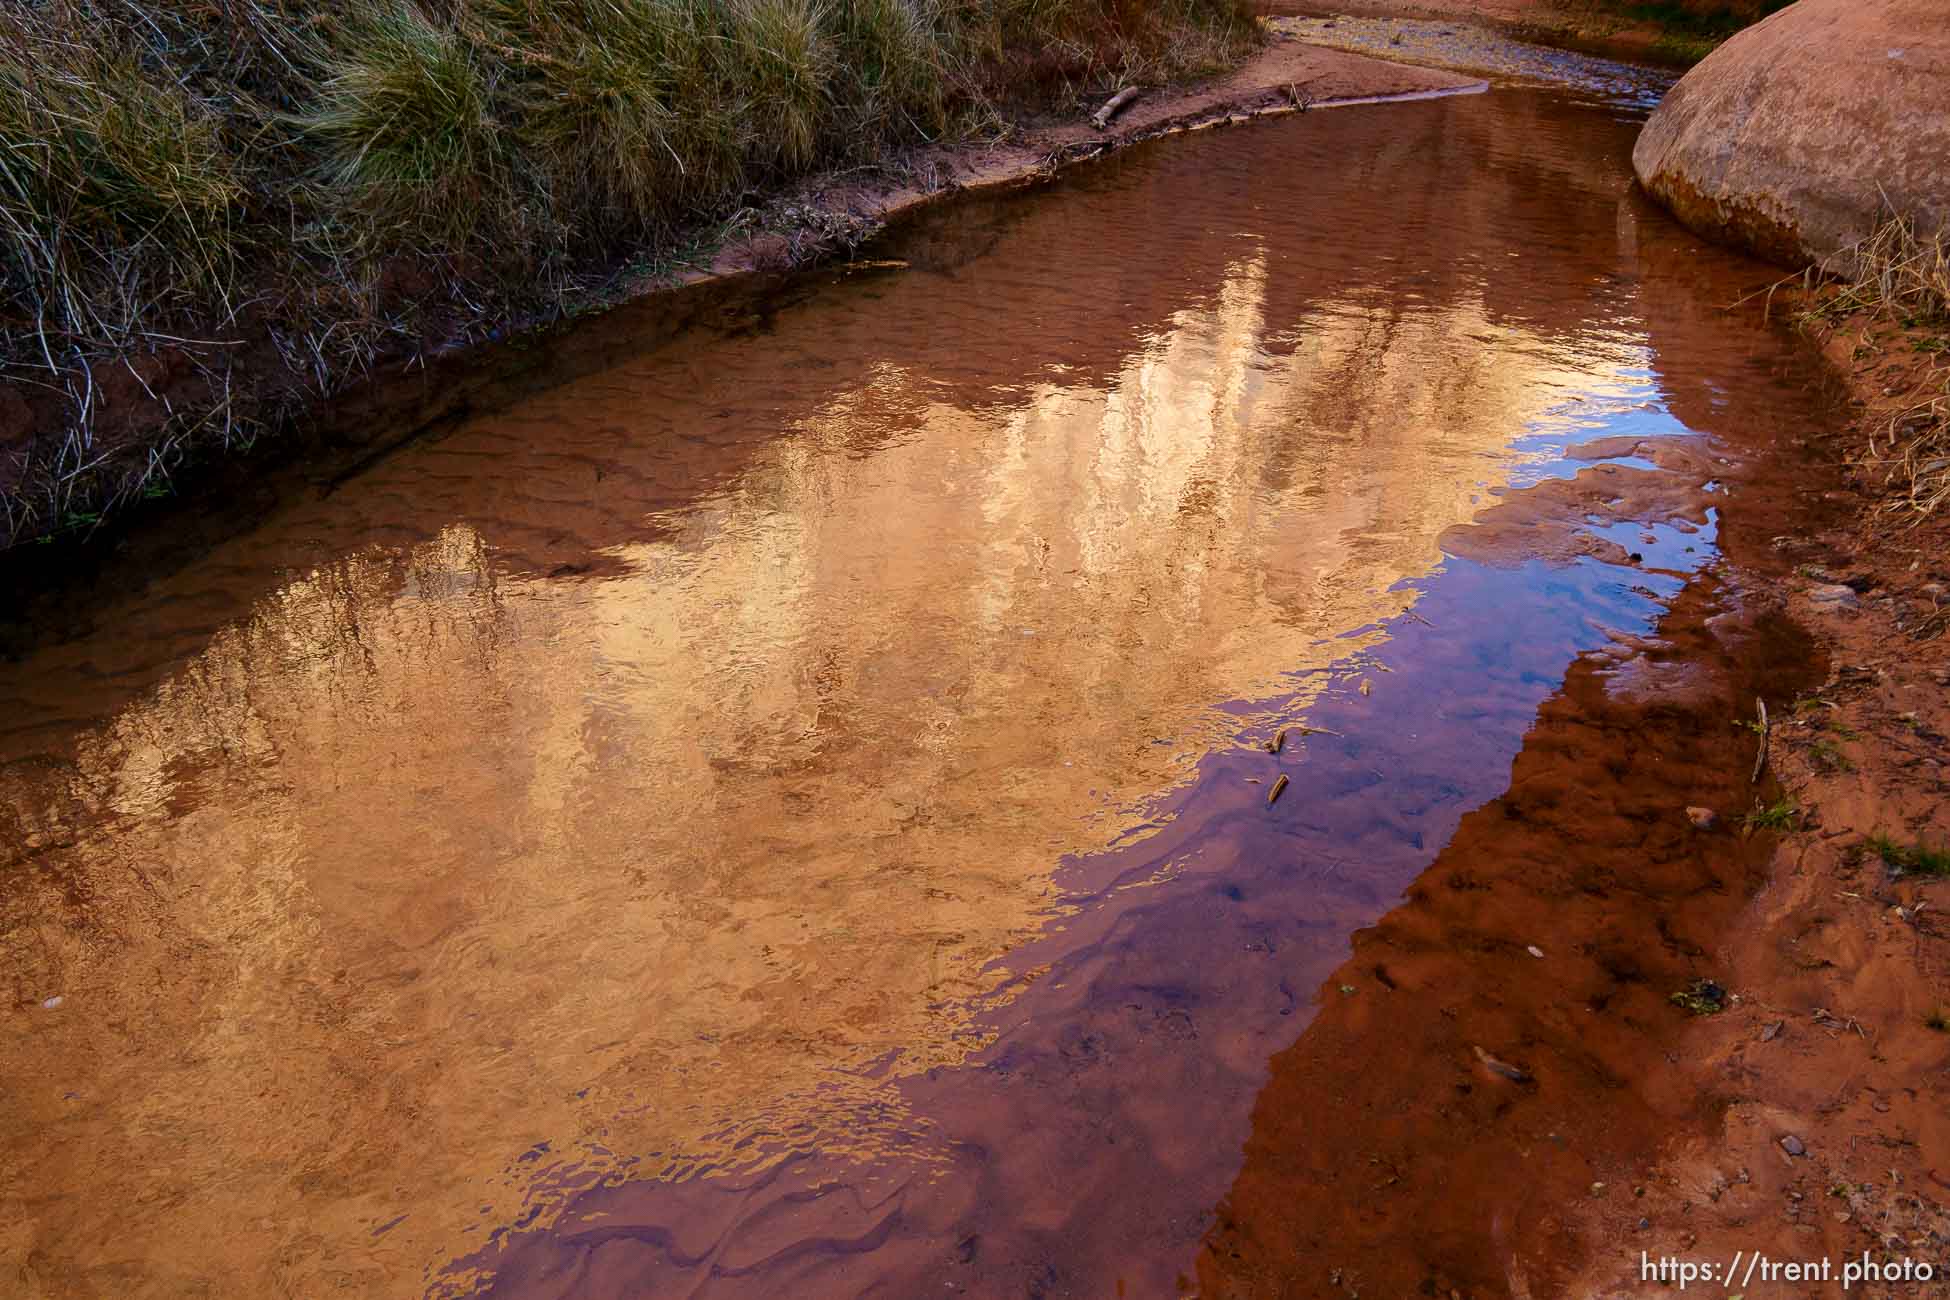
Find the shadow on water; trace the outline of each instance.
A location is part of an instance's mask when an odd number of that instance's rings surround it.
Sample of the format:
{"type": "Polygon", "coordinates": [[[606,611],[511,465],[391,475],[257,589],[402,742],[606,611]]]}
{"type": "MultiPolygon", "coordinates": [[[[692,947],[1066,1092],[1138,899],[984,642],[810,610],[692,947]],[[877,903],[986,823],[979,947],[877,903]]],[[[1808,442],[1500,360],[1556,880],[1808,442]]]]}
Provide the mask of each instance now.
{"type": "Polygon", "coordinates": [[[1628,114],[1538,90],[1337,113],[1139,152],[1039,196],[940,212],[876,249],[911,272],[841,278],[736,330],[633,352],[627,317],[570,339],[582,377],[395,454],[157,579],[87,634],[32,648],[0,678],[0,815],[14,853],[0,956],[13,991],[0,1136],[28,1276],[168,1295],[206,1284],[436,1294],[1159,1294],[1244,1247],[1300,1139],[1278,1127],[1296,1038],[1381,1005],[1385,988],[1319,994],[1361,932],[1465,842],[1552,723],[1668,656],[1633,639],[1725,598],[1708,575],[1745,462],[1817,420],[1807,365],[1789,341],[1720,310],[1768,273],[1698,248],[1630,192],[1628,114]]]}

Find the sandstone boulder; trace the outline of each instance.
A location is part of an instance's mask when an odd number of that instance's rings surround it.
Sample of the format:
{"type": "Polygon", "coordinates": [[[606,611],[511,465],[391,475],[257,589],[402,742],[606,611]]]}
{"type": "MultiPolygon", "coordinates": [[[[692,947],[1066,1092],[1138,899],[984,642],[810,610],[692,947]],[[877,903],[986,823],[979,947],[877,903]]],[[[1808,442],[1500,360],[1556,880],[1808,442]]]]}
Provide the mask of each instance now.
{"type": "Polygon", "coordinates": [[[1793,267],[1830,258],[1863,237],[1891,213],[1909,216],[1926,237],[1950,228],[1950,0],[1801,0],[1729,39],[1683,77],[1649,119],[1633,152],[1634,169],[1646,189],[1696,232],[1793,267]]]}

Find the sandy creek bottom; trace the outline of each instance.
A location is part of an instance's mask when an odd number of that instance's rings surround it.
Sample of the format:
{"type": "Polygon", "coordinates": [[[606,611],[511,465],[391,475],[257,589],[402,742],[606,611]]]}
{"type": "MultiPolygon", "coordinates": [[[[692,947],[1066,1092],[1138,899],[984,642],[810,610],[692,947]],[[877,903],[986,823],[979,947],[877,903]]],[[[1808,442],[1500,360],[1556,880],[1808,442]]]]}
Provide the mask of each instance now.
{"type": "Polygon", "coordinates": [[[1744,807],[1753,741],[1728,720],[1818,671],[1799,637],[1750,598],[1768,540],[1811,506],[1783,477],[1825,412],[1810,357],[1736,301],[1771,274],[1696,243],[1632,192],[1627,156],[1641,110],[1605,95],[1502,84],[1484,96],[1327,112],[1145,148],[1035,195],[944,210],[871,251],[906,268],[832,275],[736,334],[698,333],[612,363],[399,452],[132,591],[83,638],[48,642],[0,670],[0,1289],[29,1296],[327,1295],[694,1296],[1322,1294],[1509,1293],[1519,1272],[1537,1295],[1579,1249],[1552,1214],[1607,1161],[1642,1158],[1698,1108],[1648,1074],[1677,1025],[1667,1001],[1758,881],[1761,845],[1690,828],[1686,803],[1744,807]]]}

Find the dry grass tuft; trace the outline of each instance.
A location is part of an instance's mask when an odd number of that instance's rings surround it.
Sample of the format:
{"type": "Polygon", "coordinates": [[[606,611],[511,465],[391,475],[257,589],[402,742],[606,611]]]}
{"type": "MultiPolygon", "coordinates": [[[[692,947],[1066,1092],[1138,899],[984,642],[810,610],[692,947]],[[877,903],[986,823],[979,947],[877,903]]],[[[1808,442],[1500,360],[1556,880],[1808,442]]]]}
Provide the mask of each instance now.
{"type": "MultiPolygon", "coordinates": [[[[1806,314],[1810,323],[1826,325],[1857,317],[1898,327],[1914,351],[1935,356],[1950,356],[1950,231],[1921,237],[1908,217],[1894,217],[1857,244],[1843,250],[1809,273],[1809,288],[1817,275],[1834,275],[1841,283],[1806,314]]],[[[1886,514],[1919,523],[1950,501],[1950,372],[1935,387],[1879,420],[1858,463],[1880,474],[1890,492],[1880,508],[1886,514]]]]}
{"type": "Polygon", "coordinates": [[[1950,501],[1950,382],[1943,391],[1894,413],[1870,439],[1864,463],[1884,471],[1885,482],[1898,489],[1881,507],[1885,513],[1904,515],[1919,523],[1950,501]]]}

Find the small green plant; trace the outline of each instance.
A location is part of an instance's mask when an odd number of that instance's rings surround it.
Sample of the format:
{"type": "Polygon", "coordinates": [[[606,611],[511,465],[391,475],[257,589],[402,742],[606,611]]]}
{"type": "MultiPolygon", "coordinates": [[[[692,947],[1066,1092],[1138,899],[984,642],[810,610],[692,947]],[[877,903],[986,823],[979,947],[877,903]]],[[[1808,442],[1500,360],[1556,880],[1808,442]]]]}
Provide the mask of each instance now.
{"type": "Polygon", "coordinates": [[[1749,830],[1768,830],[1785,831],[1793,829],[1800,810],[1790,796],[1784,796],[1772,804],[1764,807],[1758,806],[1748,814],[1745,820],[1749,830]]]}
{"type": "Polygon", "coordinates": [[[1900,873],[1950,877],[1950,849],[1932,847],[1920,840],[1912,845],[1905,845],[1884,833],[1878,832],[1869,837],[1868,845],[1889,868],[1900,873]]]}
{"type": "Polygon", "coordinates": [[[1811,756],[1825,767],[1845,772],[1854,770],[1854,763],[1831,740],[1823,739],[1815,742],[1810,749],[1811,756]]]}
{"type": "Polygon", "coordinates": [[[1725,1009],[1728,997],[1726,990],[1714,981],[1702,978],[1694,980],[1684,988],[1670,995],[1669,1001],[1692,1015],[1703,1016],[1716,1014],[1725,1009]]]}

